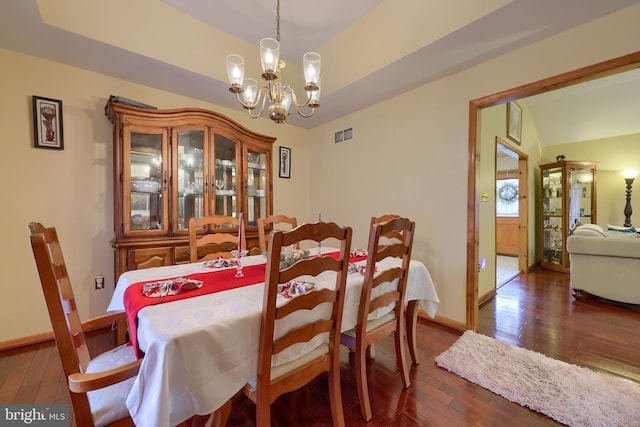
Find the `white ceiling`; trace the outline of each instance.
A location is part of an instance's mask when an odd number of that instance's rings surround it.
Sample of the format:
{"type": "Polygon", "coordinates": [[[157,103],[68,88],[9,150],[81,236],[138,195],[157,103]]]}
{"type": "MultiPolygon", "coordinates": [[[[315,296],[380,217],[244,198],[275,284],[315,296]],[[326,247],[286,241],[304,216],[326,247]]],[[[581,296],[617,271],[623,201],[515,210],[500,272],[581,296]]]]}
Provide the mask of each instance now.
{"type": "MultiPolygon", "coordinates": [[[[312,128],[403,92],[454,73],[639,2],[634,0],[483,0],[482,7],[495,7],[494,12],[478,14],[461,27],[428,42],[386,65],[325,93],[332,83],[323,79],[323,94],[320,107],[312,119],[300,119],[294,112],[286,122],[306,128],[312,128]]],[[[73,0],[1,0],[0,5],[0,47],[48,59],[232,108],[239,108],[227,89],[228,83],[144,53],[141,43],[145,40],[145,25],[154,25],[153,19],[140,23],[139,40],[131,40],[136,49],[117,46],[74,29],[44,24],[38,6],[64,14],[64,3],[73,4],[73,0]]],[[[409,0],[281,0],[281,38],[283,55],[287,60],[299,61],[303,51],[317,50],[349,29],[359,20],[382,15],[376,26],[388,41],[400,43],[407,35],[393,28],[385,17],[394,13],[409,17],[421,11],[425,29],[436,28],[444,19],[444,14],[478,9],[477,0],[409,0]]],[[[127,8],[146,3],[149,15],[153,18],[154,8],[169,5],[179,15],[185,13],[255,46],[261,37],[275,37],[275,0],[110,0],[108,4],[122,17],[127,16],[127,8]]],[[[604,101],[598,101],[600,113],[583,110],[591,103],[576,97],[579,106],[570,103],[571,96],[556,94],[552,100],[557,106],[554,110],[545,101],[545,94],[523,101],[529,105],[537,125],[543,121],[561,124],[563,132],[540,125],[540,137],[546,141],[573,140],[568,124],[575,130],[592,136],[608,133],[635,133],[640,132],[621,120],[626,115],[613,111],[614,105],[623,106],[624,94],[633,94],[636,102],[628,111],[638,111],[638,92],[636,86],[632,89],[619,89],[614,102],[603,109],[604,101]],[[593,119],[593,115],[610,111],[618,120],[619,130],[604,130],[614,121],[593,119]],[[563,118],[563,113],[574,113],[578,118],[563,118]],[[580,124],[579,118],[590,118],[589,124],[580,124]],[[602,122],[598,130],[592,127],[598,122],[602,122]]],[[[338,70],[346,65],[324,53],[322,66],[324,76],[328,69],[338,70]]],[[[87,12],[80,18],[88,28],[103,17],[87,12]]],[[[98,0],[83,0],[82,7],[86,10],[106,5],[98,0]]],[[[117,20],[111,26],[116,33],[124,24],[117,20]]],[[[637,73],[630,80],[639,81],[637,73]]],[[[208,55],[205,51],[192,55],[208,55]]],[[[603,91],[594,89],[592,95],[603,91]]]]}
{"type": "MultiPolygon", "coordinates": [[[[381,2],[383,0],[280,0],[280,11],[281,54],[285,59],[298,61],[306,52],[315,51],[327,41],[334,37],[381,2]]],[[[256,45],[265,37],[276,38],[276,0],[253,0],[249,1],[227,0],[162,0],[163,2],[231,35],[256,45]]]]}
{"type": "Polygon", "coordinates": [[[529,107],[541,144],[547,146],[615,137],[625,135],[640,134],[640,68],[622,73],[530,97],[520,101],[529,107]]]}

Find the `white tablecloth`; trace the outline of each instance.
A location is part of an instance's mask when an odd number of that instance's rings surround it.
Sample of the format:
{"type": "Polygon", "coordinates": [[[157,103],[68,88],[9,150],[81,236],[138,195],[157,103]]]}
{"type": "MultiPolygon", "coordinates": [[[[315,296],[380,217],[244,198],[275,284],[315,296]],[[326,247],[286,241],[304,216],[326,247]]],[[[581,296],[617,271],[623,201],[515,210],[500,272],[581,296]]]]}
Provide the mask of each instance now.
{"type": "MultiPolygon", "coordinates": [[[[138,343],[145,356],[126,404],[136,425],[157,427],[175,425],[197,414],[211,413],[222,405],[257,374],[257,361],[264,283],[146,307],[138,313],[138,343]]],[[[212,270],[199,263],[194,263],[125,272],[118,281],[108,312],[124,311],[123,297],[125,288],[136,282],[180,276],[212,270]]],[[[411,264],[407,286],[406,301],[419,300],[421,308],[430,316],[434,317],[439,301],[430,275],[423,263],[413,260],[411,264]]],[[[356,325],[360,294],[363,278],[360,272],[348,275],[342,331],[350,329],[356,325]]],[[[243,257],[243,266],[255,265],[267,261],[263,255],[243,257]]],[[[379,264],[379,270],[386,267],[379,264]]],[[[331,250],[325,247],[322,252],[331,250]]]]}

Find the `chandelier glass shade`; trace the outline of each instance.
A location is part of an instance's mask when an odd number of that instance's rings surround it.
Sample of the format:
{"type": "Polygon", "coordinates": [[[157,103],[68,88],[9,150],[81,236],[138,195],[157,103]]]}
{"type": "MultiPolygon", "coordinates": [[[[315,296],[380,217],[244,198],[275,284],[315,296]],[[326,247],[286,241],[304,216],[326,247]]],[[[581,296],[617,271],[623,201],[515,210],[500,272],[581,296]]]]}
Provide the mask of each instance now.
{"type": "Polygon", "coordinates": [[[241,55],[231,54],[226,57],[227,74],[230,85],[229,90],[236,95],[238,101],[253,119],[261,116],[268,102],[267,112],[270,119],[277,123],[284,123],[288,117],[290,108],[293,103],[298,114],[306,118],[311,117],[319,106],[321,87],[320,77],[321,57],[318,53],[310,52],[303,55],[303,69],[305,81],[306,100],[299,102],[292,87],[280,80],[281,71],[285,66],[284,61],[280,60],[280,45],[279,0],[277,1],[276,16],[277,39],[265,38],[260,41],[260,53],[264,86],[260,87],[258,81],[252,78],[244,78],[244,60],[241,55]]]}

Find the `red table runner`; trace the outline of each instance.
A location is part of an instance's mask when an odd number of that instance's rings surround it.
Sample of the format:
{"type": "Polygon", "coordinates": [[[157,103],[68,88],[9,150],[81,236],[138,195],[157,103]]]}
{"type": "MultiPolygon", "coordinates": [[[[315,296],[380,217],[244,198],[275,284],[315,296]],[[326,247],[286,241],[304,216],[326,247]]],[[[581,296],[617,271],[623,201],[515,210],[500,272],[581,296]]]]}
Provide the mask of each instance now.
{"type": "MultiPolygon", "coordinates": [[[[124,292],[123,300],[129,325],[130,345],[133,345],[138,358],[144,356],[137,344],[137,314],[144,307],[227,290],[264,282],[266,271],[266,263],[243,268],[244,277],[235,277],[236,268],[199,273],[171,278],[157,279],[131,284],[124,292]],[[154,298],[143,295],[144,284],[175,279],[179,277],[202,281],[203,285],[199,288],[182,292],[175,295],[154,298]]],[[[366,260],[366,256],[358,256],[349,258],[351,263],[366,260]]],[[[333,252],[322,255],[338,258],[339,252],[333,252]]]]}
{"type": "Polygon", "coordinates": [[[171,280],[177,278],[151,280],[132,284],[124,292],[124,304],[129,324],[130,343],[134,346],[137,355],[139,359],[143,355],[137,344],[137,314],[143,307],[174,301],[236,288],[258,283],[265,282],[266,263],[252,266],[243,267],[244,277],[235,277],[236,268],[199,273],[183,276],[178,276],[188,279],[199,280],[203,282],[202,287],[172,295],[154,298],[145,296],[143,290],[145,284],[166,280],[171,280]]]}

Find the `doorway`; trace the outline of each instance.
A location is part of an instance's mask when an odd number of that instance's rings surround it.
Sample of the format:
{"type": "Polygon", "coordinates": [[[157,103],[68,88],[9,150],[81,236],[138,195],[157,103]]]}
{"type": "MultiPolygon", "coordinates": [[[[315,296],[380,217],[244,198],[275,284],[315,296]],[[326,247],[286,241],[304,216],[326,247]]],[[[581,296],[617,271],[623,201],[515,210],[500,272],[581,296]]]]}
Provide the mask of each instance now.
{"type": "Polygon", "coordinates": [[[527,155],[500,138],[496,136],[495,157],[496,199],[495,220],[496,239],[495,237],[496,270],[495,291],[508,282],[527,270],[528,226],[528,207],[529,193],[527,177],[528,165],[528,159],[527,155]]]}
{"type": "Polygon", "coordinates": [[[466,280],[467,284],[466,315],[466,329],[477,331],[478,327],[479,295],[478,288],[479,268],[479,206],[480,196],[478,186],[478,172],[480,168],[479,120],[482,109],[537,94],[624,72],[640,66],[640,51],[599,63],[515,88],[470,101],[469,116],[469,158],[468,183],[468,191],[467,252],[466,280]]]}

